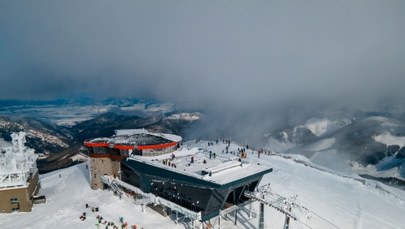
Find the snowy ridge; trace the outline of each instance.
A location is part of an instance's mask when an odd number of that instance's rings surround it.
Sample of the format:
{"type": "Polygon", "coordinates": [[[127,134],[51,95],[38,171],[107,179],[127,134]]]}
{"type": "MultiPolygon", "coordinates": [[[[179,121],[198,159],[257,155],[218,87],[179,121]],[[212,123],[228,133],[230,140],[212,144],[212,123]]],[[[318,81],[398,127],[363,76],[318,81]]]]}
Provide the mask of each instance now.
{"type": "Polygon", "coordinates": [[[397,126],[397,125],[396,121],[386,117],[380,116],[371,116],[367,118],[364,120],[369,120],[378,122],[384,125],[385,126],[393,127],[397,126]]]}
{"type": "Polygon", "coordinates": [[[313,118],[308,120],[304,126],[309,129],[312,133],[319,137],[328,133],[334,132],[342,127],[351,123],[351,121],[347,119],[337,120],[321,119],[317,118],[313,118]]]}
{"type": "Polygon", "coordinates": [[[376,135],[371,137],[376,141],[382,143],[386,145],[397,145],[401,147],[403,147],[405,144],[405,136],[395,136],[388,132],[386,132],[380,135],[376,135]]]}
{"type": "Polygon", "coordinates": [[[27,136],[30,136],[34,138],[34,137],[39,138],[43,141],[45,141],[51,143],[55,145],[57,145],[63,148],[67,148],[69,145],[64,142],[59,138],[55,136],[37,131],[32,129],[29,129],[27,132],[27,136]]]}
{"type": "Polygon", "coordinates": [[[0,118],[0,129],[7,129],[9,128],[26,132],[27,136],[31,138],[37,138],[44,142],[64,148],[67,148],[69,145],[61,139],[61,137],[50,134],[46,129],[37,129],[29,125],[28,123],[24,122],[18,123],[20,122],[11,122],[0,118]]]}
{"type": "Polygon", "coordinates": [[[362,175],[371,176],[383,182],[397,187],[405,185],[402,181],[405,177],[405,124],[402,119],[395,115],[385,117],[381,115],[363,113],[355,115],[335,115],[323,116],[326,118],[313,118],[309,119],[302,125],[295,126],[294,128],[286,128],[265,136],[268,141],[266,147],[276,152],[299,154],[305,155],[314,163],[327,167],[336,171],[343,172],[347,174],[357,173],[362,175]],[[361,167],[353,167],[354,163],[358,163],[361,167]]]}
{"type": "Polygon", "coordinates": [[[172,120],[177,120],[194,121],[199,120],[201,117],[201,113],[196,112],[194,113],[188,113],[182,112],[184,113],[179,113],[173,114],[165,118],[165,119],[172,120]]]}

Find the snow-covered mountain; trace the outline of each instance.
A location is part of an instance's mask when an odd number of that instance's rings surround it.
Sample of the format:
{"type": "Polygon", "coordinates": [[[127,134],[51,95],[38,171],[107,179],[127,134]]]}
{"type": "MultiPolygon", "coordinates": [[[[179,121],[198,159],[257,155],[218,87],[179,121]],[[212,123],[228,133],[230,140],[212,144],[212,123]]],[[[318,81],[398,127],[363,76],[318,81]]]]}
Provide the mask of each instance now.
{"type": "Polygon", "coordinates": [[[35,119],[22,117],[0,116],[0,138],[3,138],[7,140],[11,140],[10,135],[13,132],[23,131],[27,133],[27,145],[32,148],[33,148],[39,153],[49,153],[49,152],[68,148],[74,141],[74,137],[69,129],[60,127],[35,119]]]}
{"type": "Polygon", "coordinates": [[[184,112],[179,112],[181,113],[175,113],[165,118],[165,119],[170,120],[174,120],[191,121],[196,121],[200,119],[202,115],[201,113],[197,112],[188,113],[184,112]]]}
{"type": "MultiPolygon", "coordinates": [[[[255,163],[259,163],[273,168],[273,172],[264,176],[261,185],[271,183],[272,191],[286,197],[291,197],[298,195],[297,202],[308,209],[308,214],[303,215],[296,221],[292,221],[290,227],[296,229],[312,228],[377,229],[403,229],[405,224],[403,217],[405,213],[405,192],[380,183],[376,181],[364,179],[357,176],[343,176],[317,166],[305,158],[299,155],[272,155],[262,154],[259,159],[256,152],[248,151],[248,160],[255,163]]],[[[187,225],[182,223],[177,224],[168,217],[164,217],[148,208],[143,213],[141,206],[135,205],[132,199],[125,197],[120,199],[107,190],[91,190],[89,184],[89,172],[84,163],[40,176],[42,187],[40,194],[47,196],[47,203],[35,205],[32,212],[26,213],[0,214],[0,228],[5,229],[19,228],[30,229],[37,229],[58,228],[62,229],[79,228],[96,228],[97,221],[96,216],[101,215],[104,219],[118,223],[121,216],[130,225],[136,224],[140,228],[148,229],[165,228],[191,228],[187,225]],[[95,207],[99,207],[100,211],[96,213],[85,207],[85,203],[95,207]],[[84,212],[88,213],[86,221],[80,221],[79,216],[84,212]]],[[[221,228],[258,228],[258,216],[259,204],[255,203],[252,207],[253,215],[250,219],[246,211],[240,211],[236,227],[233,223],[233,217],[228,220],[223,218],[221,222],[221,228]]],[[[265,228],[282,228],[284,217],[281,213],[265,205],[265,228]]],[[[188,142],[183,145],[189,148],[196,147],[221,152],[226,145],[221,143],[208,147],[205,141],[197,142],[188,142]]],[[[237,150],[240,146],[231,143],[230,151],[237,150]]]]}
{"type": "Polygon", "coordinates": [[[14,132],[24,131],[26,134],[27,146],[34,149],[35,153],[39,154],[38,166],[40,173],[46,172],[76,164],[71,158],[78,154],[81,144],[77,144],[75,133],[72,129],[66,127],[60,126],[34,118],[26,117],[22,117],[0,116],[0,139],[4,139],[7,141],[11,141],[10,134],[14,132]]]}
{"type": "Polygon", "coordinates": [[[73,159],[81,150],[82,142],[86,139],[90,138],[111,136],[116,129],[145,128],[151,131],[173,133],[183,135],[185,129],[201,118],[201,113],[176,112],[174,104],[166,103],[160,103],[153,100],[130,98],[109,98],[96,100],[91,98],[80,98],[76,99],[61,99],[46,101],[8,101],[0,100],[0,138],[10,141],[11,132],[25,131],[27,135],[27,145],[41,155],[38,165],[41,173],[75,164],[73,159]]]}
{"type": "Polygon", "coordinates": [[[304,155],[313,162],[338,171],[349,173],[353,171],[359,174],[369,175],[379,178],[393,178],[399,180],[390,180],[391,183],[405,184],[405,164],[405,124],[402,120],[391,117],[371,115],[364,115],[349,119],[346,117],[338,119],[316,118],[309,119],[306,123],[271,134],[267,135],[268,139],[268,146],[274,151],[278,152],[300,154],[304,155]]]}
{"type": "MultiPolygon", "coordinates": [[[[220,129],[207,127],[207,125],[217,125],[215,121],[207,119],[202,113],[190,111],[176,111],[174,104],[162,103],[150,100],[123,99],[107,99],[100,102],[89,99],[74,101],[65,100],[42,103],[36,102],[25,104],[5,103],[0,109],[4,116],[0,116],[0,136],[8,140],[10,132],[23,130],[28,133],[28,146],[34,148],[37,153],[43,153],[58,154],[39,165],[52,164],[46,171],[70,165],[70,161],[66,159],[66,152],[71,158],[79,152],[82,141],[89,138],[111,136],[115,129],[145,128],[153,132],[165,132],[181,135],[186,139],[229,137],[240,133],[220,129]]],[[[285,153],[302,154],[313,162],[338,171],[348,173],[354,172],[359,174],[388,179],[387,183],[396,184],[405,184],[405,124],[404,115],[391,113],[342,112],[337,114],[315,116],[297,124],[282,127],[276,131],[270,129],[268,134],[263,134],[265,140],[251,138],[260,138],[262,133],[251,133],[256,128],[246,132],[241,141],[246,142],[252,140],[257,148],[269,148],[274,152],[285,153]],[[256,142],[266,142],[260,145],[256,142]]],[[[259,120],[258,123],[265,123],[269,120],[259,120]]]]}
{"type": "Polygon", "coordinates": [[[48,172],[55,169],[67,167],[76,163],[74,159],[79,152],[85,152],[81,147],[84,140],[97,137],[108,137],[114,134],[114,130],[119,129],[128,129],[145,128],[153,132],[163,132],[183,135],[185,129],[188,129],[193,123],[198,121],[197,114],[181,113],[172,113],[165,115],[142,117],[130,115],[117,114],[113,112],[107,112],[88,120],[84,121],[71,127],[65,127],[60,125],[56,125],[36,118],[0,116],[0,139],[4,139],[10,141],[10,135],[12,132],[25,131],[27,134],[27,145],[32,148],[41,156],[38,162],[40,173],[48,172]],[[179,117],[174,119],[173,117],[179,117]]]}
{"type": "Polygon", "coordinates": [[[141,117],[162,115],[171,112],[175,110],[174,104],[168,103],[160,103],[154,100],[149,99],[127,98],[110,98],[98,99],[87,97],[81,97],[83,98],[67,99],[58,99],[46,101],[18,101],[0,100],[0,114],[3,115],[17,117],[28,117],[43,120],[57,125],[70,127],[84,121],[89,120],[101,114],[112,111],[123,114],[141,116],[141,117]]]}

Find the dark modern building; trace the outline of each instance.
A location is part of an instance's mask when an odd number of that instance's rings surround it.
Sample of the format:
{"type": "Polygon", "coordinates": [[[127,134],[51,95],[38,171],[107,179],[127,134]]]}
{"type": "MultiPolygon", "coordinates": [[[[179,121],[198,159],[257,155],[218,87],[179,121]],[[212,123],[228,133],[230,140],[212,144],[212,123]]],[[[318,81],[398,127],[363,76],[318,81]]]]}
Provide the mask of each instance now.
{"type": "MultiPolygon", "coordinates": [[[[103,168],[104,172],[92,173],[92,185],[95,184],[94,180],[103,175],[113,176],[120,180],[141,190],[145,193],[149,193],[169,201],[194,212],[201,212],[201,221],[206,221],[219,215],[220,211],[229,207],[241,204],[249,199],[244,195],[244,191],[254,191],[265,174],[271,172],[271,168],[249,162],[234,155],[226,155],[221,152],[207,151],[196,148],[178,148],[182,137],[160,134],[151,134],[155,136],[159,136],[165,139],[147,140],[149,150],[147,156],[142,150],[145,146],[144,141],[117,141],[117,136],[103,142],[104,146],[91,144],[101,144],[99,139],[84,142],[88,148],[91,159],[90,163],[92,167],[91,171],[98,170],[100,166],[107,167],[105,162],[96,163],[92,160],[102,158],[114,161],[118,170],[111,168],[112,174],[103,168]],[[120,147],[124,146],[128,148],[134,147],[131,152],[116,151],[117,144],[120,147]],[[160,148],[169,145],[174,148],[160,148]],[[103,153],[97,153],[103,148],[103,153]]],[[[135,135],[126,135],[123,139],[139,138],[134,136],[140,131],[134,131],[135,135]]],[[[106,164],[111,167],[110,162],[106,164]]],[[[147,135],[152,133],[143,133],[147,135]]]]}
{"type": "Polygon", "coordinates": [[[202,213],[202,221],[206,221],[217,216],[222,209],[242,203],[248,199],[243,195],[244,191],[254,191],[262,179],[263,175],[272,171],[270,168],[244,163],[237,160],[233,161],[223,161],[223,159],[209,159],[209,156],[201,152],[191,152],[190,155],[177,158],[178,156],[173,160],[169,157],[166,159],[159,159],[151,160],[147,158],[135,157],[122,161],[121,166],[122,171],[121,180],[134,186],[139,188],[146,193],[150,193],[168,200],[193,211],[202,213]],[[194,163],[189,163],[192,156],[194,159],[194,163]]]}

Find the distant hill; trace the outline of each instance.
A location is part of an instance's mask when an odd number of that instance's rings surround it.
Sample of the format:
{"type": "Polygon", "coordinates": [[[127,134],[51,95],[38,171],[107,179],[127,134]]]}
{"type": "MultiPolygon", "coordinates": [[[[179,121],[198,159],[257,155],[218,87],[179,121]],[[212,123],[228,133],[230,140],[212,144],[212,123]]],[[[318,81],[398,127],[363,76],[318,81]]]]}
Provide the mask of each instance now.
{"type": "Polygon", "coordinates": [[[27,146],[35,149],[37,153],[54,153],[62,151],[68,148],[76,141],[75,138],[74,132],[69,128],[61,126],[57,126],[34,118],[20,117],[0,116],[0,137],[3,138],[7,141],[11,141],[10,133],[15,132],[23,131],[27,133],[26,140],[27,138],[27,146]]]}
{"type": "Polygon", "coordinates": [[[184,129],[189,128],[192,123],[198,121],[200,116],[196,115],[192,120],[187,116],[178,116],[178,118],[172,118],[173,114],[144,117],[123,115],[110,112],[100,115],[90,120],[82,122],[72,127],[76,134],[76,140],[80,142],[90,138],[101,137],[108,137],[114,134],[114,130],[121,129],[131,129],[144,128],[154,132],[160,132],[171,133],[181,135],[184,131],[184,129]]]}
{"type": "Polygon", "coordinates": [[[327,118],[314,118],[299,126],[284,129],[266,135],[268,142],[268,147],[277,152],[300,154],[304,155],[314,162],[325,166],[331,168],[346,172],[353,171],[360,174],[365,174],[371,176],[389,178],[396,178],[405,179],[405,123],[399,118],[385,114],[376,114],[364,114],[352,117],[343,117],[331,119],[327,118]]]}
{"type": "Polygon", "coordinates": [[[190,114],[182,113],[178,115],[174,113],[144,117],[129,115],[118,114],[114,112],[107,112],[80,123],[71,127],[67,127],[53,124],[42,119],[24,117],[4,116],[0,116],[0,138],[4,138],[7,141],[11,141],[10,133],[15,132],[23,131],[27,132],[27,146],[34,149],[36,153],[46,155],[38,161],[39,173],[44,173],[76,164],[77,162],[72,160],[79,152],[86,153],[82,146],[84,140],[99,137],[108,137],[113,135],[115,129],[131,129],[144,128],[153,132],[162,132],[183,135],[185,129],[190,128],[194,122],[199,121],[199,116],[190,114]]]}

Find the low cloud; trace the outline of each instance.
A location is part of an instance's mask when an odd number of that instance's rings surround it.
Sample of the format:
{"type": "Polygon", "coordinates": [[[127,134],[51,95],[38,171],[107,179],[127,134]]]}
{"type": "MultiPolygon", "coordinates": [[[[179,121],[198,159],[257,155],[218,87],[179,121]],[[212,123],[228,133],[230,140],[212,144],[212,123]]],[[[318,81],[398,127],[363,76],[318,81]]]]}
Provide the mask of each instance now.
{"type": "Polygon", "coordinates": [[[310,113],[325,106],[360,107],[374,107],[386,101],[394,104],[405,99],[402,87],[405,83],[405,29],[405,2],[401,1],[286,1],[147,1],[66,1],[60,2],[42,0],[38,1],[1,1],[0,9],[0,99],[38,99],[86,95],[103,97],[110,96],[133,96],[150,97],[173,102],[181,106],[207,110],[215,117],[222,117],[224,123],[244,122],[245,126],[257,127],[260,119],[266,117],[270,120],[277,116],[276,123],[285,118],[292,120],[301,114],[288,112],[310,113]]]}

